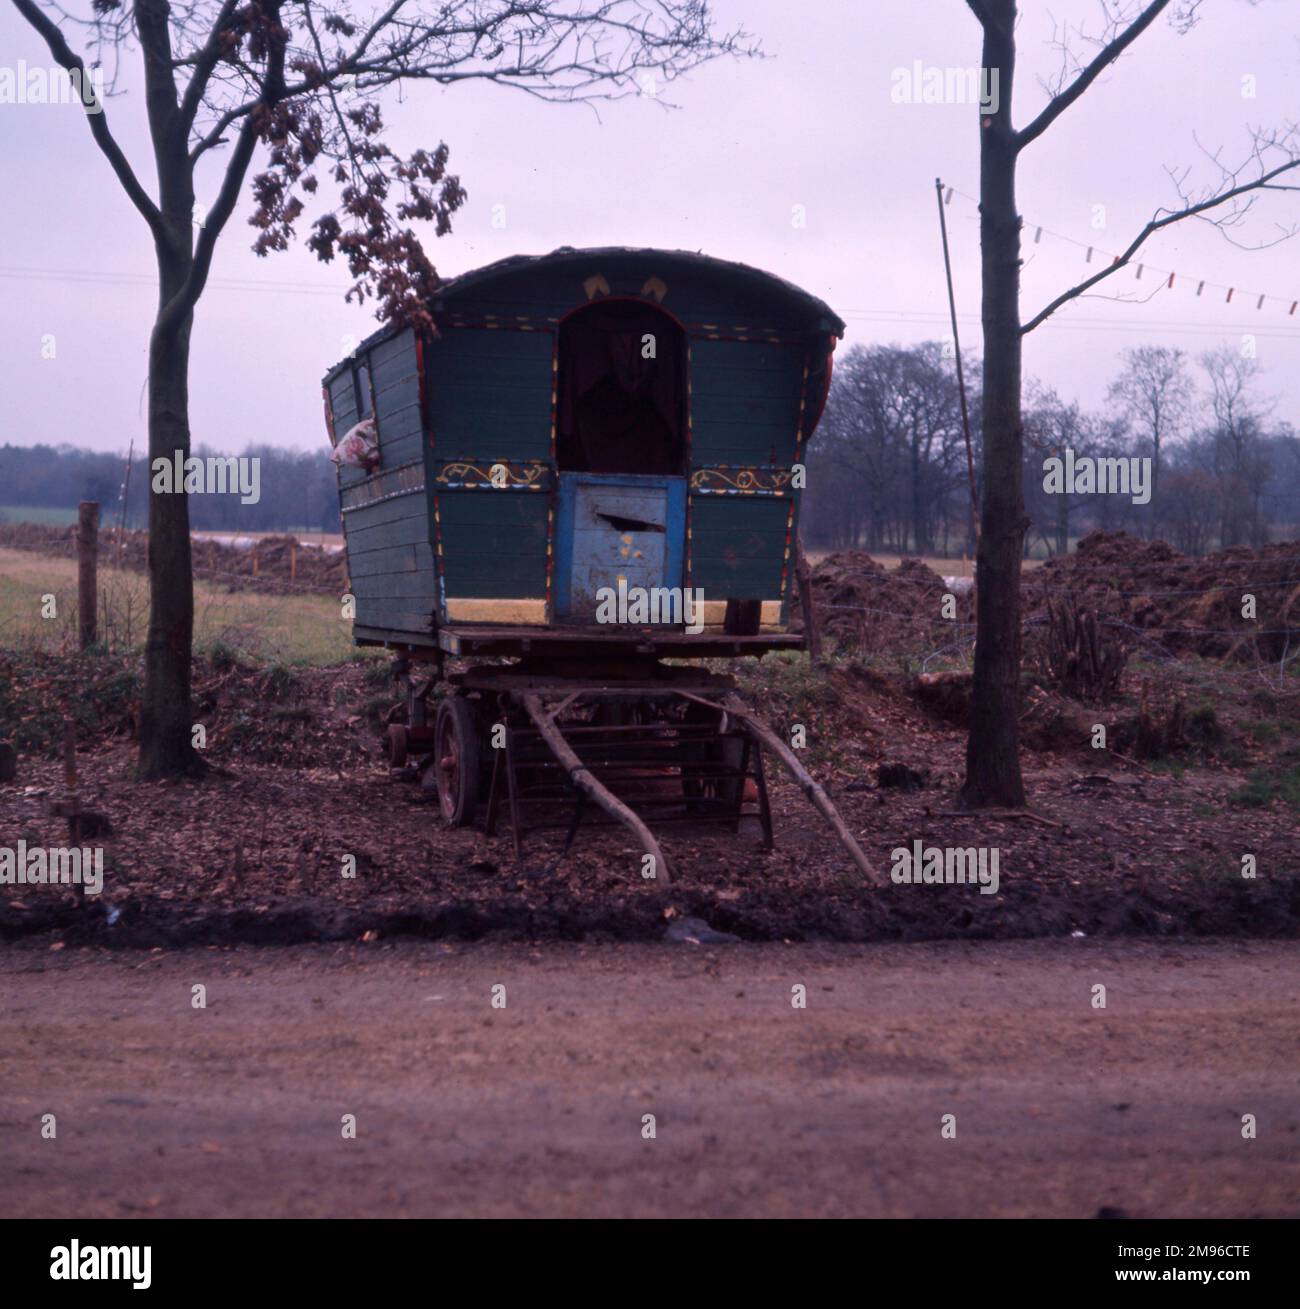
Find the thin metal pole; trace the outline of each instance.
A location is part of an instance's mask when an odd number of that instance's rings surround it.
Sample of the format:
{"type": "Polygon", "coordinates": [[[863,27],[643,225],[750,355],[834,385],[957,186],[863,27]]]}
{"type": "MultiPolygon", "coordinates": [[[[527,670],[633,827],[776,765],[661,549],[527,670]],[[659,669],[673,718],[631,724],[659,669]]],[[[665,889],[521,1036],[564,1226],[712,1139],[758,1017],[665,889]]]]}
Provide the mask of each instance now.
{"type": "Polygon", "coordinates": [[[133,458],[134,438],[131,437],[124,479],[122,501],[120,511],[117,538],[116,563],[121,568],[123,551],[125,526],[129,499],[129,490],[133,458]]]}
{"type": "Polygon", "coordinates": [[[978,509],[972,443],[962,359],[958,330],[942,184],[941,179],[937,178],[935,182],[943,249],[960,400],[967,460],[970,495],[971,527],[971,541],[977,543],[979,536],[978,509]]]}

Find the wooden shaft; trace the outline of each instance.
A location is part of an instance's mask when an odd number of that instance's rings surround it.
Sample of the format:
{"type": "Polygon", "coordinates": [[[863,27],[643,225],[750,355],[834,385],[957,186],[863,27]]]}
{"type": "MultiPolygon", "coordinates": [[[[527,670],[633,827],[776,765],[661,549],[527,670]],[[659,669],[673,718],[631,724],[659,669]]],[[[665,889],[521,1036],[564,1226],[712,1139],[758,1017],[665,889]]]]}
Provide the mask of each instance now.
{"type": "Polygon", "coordinates": [[[646,853],[654,859],[655,880],[667,885],[672,881],[669,865],[652,833],[635,812],[615,796],[583,765],[556,725],[553,714],[546,712],[537,693],[526,693],[521,697],[524,707],[553,754],[568,770],[573,783],[587,795],[606,813],[622,822],[634,832],[646,853]]]}
{"type": "Polygon", "coordinates": [[[769,749],[795,779],[807,798],[829,822],[861,871],[875,884],[884,884],[884,877],[871,867],[864,853],[842,819],[826,792],[805,769],[789,747],[772,730],[751,714],[745,706],[734,697],[727,697],[724,703],[727,712],[743,724],[754,737],[769,749]]]}
{"type": "Polygon", "coordinates": [[[820,633],[815,613],[810,569],[800,541],[796,537],[795,546],[795,573],[798,587],[805,634],[805,643],[810,655],[811,664],[816,668],[823,663],[820,633]]]}

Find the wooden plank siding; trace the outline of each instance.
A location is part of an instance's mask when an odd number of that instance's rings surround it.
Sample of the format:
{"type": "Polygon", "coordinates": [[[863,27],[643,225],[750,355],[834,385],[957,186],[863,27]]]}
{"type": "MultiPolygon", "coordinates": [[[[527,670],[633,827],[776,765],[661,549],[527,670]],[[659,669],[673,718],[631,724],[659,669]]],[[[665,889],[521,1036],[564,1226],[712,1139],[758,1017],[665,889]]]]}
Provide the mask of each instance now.
{"type": "Polygon", "coordinates": [[[605,297],[657,303],[684,327],[689,345],[689,421],[686,469],[685,584],[702,589],[709,623],[720,622],[727,598],[762,600],[764,629],[789,621],[792,531],[800,498],[790,468],[801,460],[825,358],[845,325],[819,300],[759,271],[682,252],[608,248],[511,259],[447,282],[429,301],[439,334],[418,343],[410,329],[383,329],[326,377],[334,433],[338,438],[373,409],[382,457],[377,472],[341,468],[339,478],[357,639],[436,643],[438,626],[511,624],[521,632],[544,624],[565,627],[556,607],[560,473],[555,461],[556,361],[561,324],[568,314],[605,297]]]}
{"type": "Polygon", "coordinates": [[[442,602],[451,607],[456,600],[544,600],[547,592],[548,528],[553,496],[549,488],[448,485],[472,480],[447,468],[452,460],[473,464],[480,482],[495,465],[550,460],[554,334],[481,328],[448,328],[425,351],[431,445],[428,453],[431,505],[436,517],[442,602]]]}
{"type": "Polygon", "coordinates": [[[447,598],[544,598],[546,593],[547,537],[550,496],[545,493],[505,490],[464,490],[438,493],[444,593],[447,598]]]}
{"type": "Polygon", "coordinates": [[[785,497],[743,498],[691,496],[690,586],[702,589],[704,601],[722,601],[730,598],[773,600],[782,598],[781,584],[786,544],[786,530],[791,501],[785,497]]]}
{"type": "Polygon", "coordinates": [[[437,606],[437,582],[433,565],[426,474],[422,475],[425,447],[418,354],[414,334],[409,329],[379,342],[333,383],[334,387],[351,375],[358,389],[369,384],[380,451],[380,467],[369,475],[360,470],[341,470],[340,483],[352,487],[343,517],[352,593],[356,599],[356,625],[396,632],[428,633],[434,630],[437,606]],[[360,472],[360,479],[347,479],[342,473],[360,472]],[[399,469],[401,481],[395,483],[392,474],[399,469]]]}
{"type": "MultiPolygon", "coordinates": [[[[703,340],[692,337],[691,471],[720,466],[732,476],[743,468],[789,469],[800,454],[801,398],[807,347],[754,341],[703,340]]],[[[702,589],[705,603],[733,598],[780,602],[780,625],[788,619],[787,539],[792,499],[789,491],[782,495],[692,493],[690,500],[690,585],[702,589]]]]}
{"type": "Polygon", "coordinates": [[[722,464],[735,466],[770,465],[789,467],[795,455],[805,351],[803,347],[746,342],[693,339],[691,376],[692,466],[722,464]]]}
{"type": "Polygon", "coordinates": [[[548,332],[525,332],[467,328],[447,330],[425,350],[429,416],[433,448],[440,460],[462,459],[477,462],[551,458],[552,335],[548,332]]]}

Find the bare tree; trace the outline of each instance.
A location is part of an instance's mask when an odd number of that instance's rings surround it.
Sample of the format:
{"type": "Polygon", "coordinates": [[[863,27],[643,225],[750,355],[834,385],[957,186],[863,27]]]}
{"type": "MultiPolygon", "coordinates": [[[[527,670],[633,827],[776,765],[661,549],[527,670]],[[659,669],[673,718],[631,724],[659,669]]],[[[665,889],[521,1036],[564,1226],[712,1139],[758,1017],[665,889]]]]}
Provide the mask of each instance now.
{"type": "Polygon", "coordinates": [[[1100,0],[1105,26],[1090,60],[1075,60],[1067,38],[1060,41],[1064,63],[1046,104],[1024,128],[1013,126],[1012,106],[1017,50],[1017,0],[965,0],[982,29],[982,68],[990,86],[996,73],[997,94],[980,113],[980,196],[982,272],[984,478],[980,541],[977,556],[977,641],[963,800],[969,807],[1023,806],[1025,796],[1018,751],[1019,674],[1021,659],[1019,571],[1026,520],[1024,505],[1021,393],[1023,337],[1065,305],[1124,268],[1152,236],[1178,222],[1197,216],[1229,229],[1242,222],[1260,192],[1291,189],[1283,179],[1298,165],[1295,128],[1279,133],[1254,132],[1245,161],[1231,170],[1211,155],[1218,179],[1199,193],[1188,190],[1190,174],[1170,174],[1180,196],[1177,208],[1159,208],[1114,262],[1063,292],[1023,323],[1020,311],[1021,221],[1016,202],[1016,177],[1021,154],[1047,132],[1165,12],[1182,32],[1192,27],[1202,0],[1150,0],[1142,4],[1100,0]]]}
{"type": "Polygon", "coordinates": [[[805,522],[816,522],[816,538],[836,545],[865,543],[868,549],[891,548],[929,554],[940,527],[946,540],[954,500],[960,512],[967,503],[962,422],[955,373],[948,349],[938,341],[909,345],[852,346],[838,366],[812,458],[817,469],[805,522]]]}
{"type": "MultiPolygon", "coordinates": [[[[259,156],[266,167],[251,179],[256,252],[286,249],[322,181],[338,202],[315,218],[306,243],[324,262],[342,256],[354,281],[348,298],[377,300],[380,316],[431,328],[426,303],[438,277],[409,222],[424,221],[442,236],[465,198],[443,142],[402,156],[386,143],[381,104],[387,92],[417,82],[489,81],[552,102],[590,101],[639,94],[651,81],[666,85],[707,59],[748,50],[742,33],[715,34],[708,7],[697,0],[377,0],[369,6],[316,0],[92,0],[90,18],[72,16],[55,0],[12,0],[81,93],[92,136],[148,229],[156,256],[160,297],[149,345],[148,418],[150,460],[189,456],[188,384],[191,329],[216,247],[259,156]],[[110,101],[121,71],[137,59],[154,168],[152,187],[121,147],[87,66],[104,69],[110,101]],[[195,209],[198,194],[216,195],[206,214],[195,209]],[[71,33],[83,39],[84,56],[69,43],[71,33]]],[[[188,504],[185,494],[152,491],[149,510],[151,590],[139,761],[144,778],[202,771],[191,742],[190,674],[193,608],[188,504]]]]}
{"type": "Polygon", "coordinates": [[[834,498],[842,514],[844,543],[878,549],[885,543],[890,506],[898,503],[903,487],[895,449],[896,398],[892,384],[898,348],[853,346],[836,367],[835,378],[812,455],[819,461],[819,472],[813,480],[816,516],[805,515],[805,523],[821,519],[823,506],[834,498]]]}
{"type": "MultiPolygon", "coordinates": [[[[1027,504],[1036,511],[1032,516],[1035,522],[1051,522],[1052,537],[1049,543],[1054,553],[1063,555],[1068,551],[1071,516],[1086,508],[1087,499],[1068,490],[1049,496],[1043,491],[1041,480],[1034,482],[1033,475],[1037,471],[1041,479],[1042,459],[1063,456],[1066,449],[1072,449],[1078,457],[1096,454],[1094,424],[1083,412],[1077,402],[1066,404],[1052,388],[1029,387],[1031,402],[1022,415],[1025,440],[1032,451],[1026,456],[1027,504]]],[[[1049,540],[1044,529],[1044,541],[1049,540]]]]}
{"type": "Polygon", "coordinates": [[[1165,495],[1167,518],[1175,547],[1185,553],[1195,555],[1204,554],[1210,545],[1220,499],[1218,482],[1208,465],[1213,461],[1200,458],[1196,440],[1176,449],[1166,470],[1165,495]]]}
{"type": "Polygon", "coordinates": [[[1186,368],[1186,357],[1182,350],[1161,346],[1142,346],[1123,351],[1123,372],[1109,387],[1109,398],[1150,442],[1152,447],[1151,524],[1154,536],[1159,514],[1158,494],[1163,445],[1180,435],[1190,417],[1195,390],[1186,368]]]}
{"type": "Polygon", "coordinates": [[[1265,410],[1253,391],[1260,371],[1258,362],[1227,345],[1201,355],[1200,363],[1208,378],[1214,424],[1210,434],[1210,454],[1220,496],[1219,537],[1222,547],[1240,545],[1249,537],[1253,543],[1260,543],[1259,507],[1265,474],[1260,448],[1265,410]]]}

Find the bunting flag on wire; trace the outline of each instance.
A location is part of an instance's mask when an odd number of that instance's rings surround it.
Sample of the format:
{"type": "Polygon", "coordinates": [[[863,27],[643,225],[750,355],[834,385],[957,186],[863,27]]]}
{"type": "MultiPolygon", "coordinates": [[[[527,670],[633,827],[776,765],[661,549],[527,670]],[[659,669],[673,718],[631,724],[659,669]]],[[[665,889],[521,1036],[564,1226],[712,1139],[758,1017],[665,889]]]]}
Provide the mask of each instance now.
{"type": "MultiPolygon", "coordinates": [[[[1300,298],[1246,289],[1197,277],[1195,295],[1201,298],[1206,288],[1225,292],[1225,304],[1232,304],[1238,292],[1247,298],[1255,298],[1256,311],[1262,311],[1268,301],[1285,308],[1288,316],[1295,316],[1300,305],[1300,298]]],[[[1127,262],[1123,255],[1105,251],[1094,245],[1063,235],[1035,222],[1031,223],[1022,218],[1022,226],[1034,228],[1033,245],[1040,245],[1044,235],[1084,250],[1084,264],[1092,264],[1094,253],[1104,259],[1109,256],[1111,267],[1127,262]]],[[[1160,268],[1145,261],[1134,263],[1134,279],[1140,282],[1148,270],[1164,281],[1163,290],[1173,290],[1178,275],[1175,270],[1160,268]]],[[[978,206],[978,200],[953,186],[947,186],[945,204],[955,196],[978,206]]]]}

